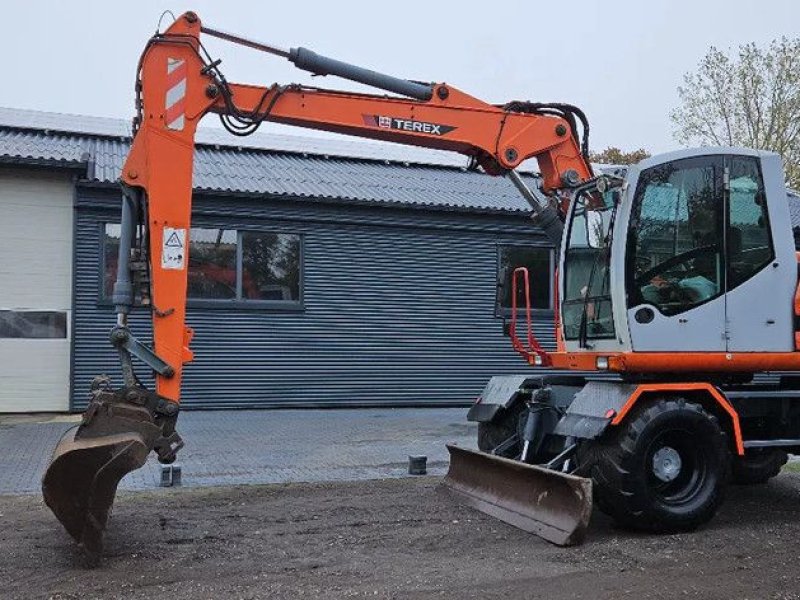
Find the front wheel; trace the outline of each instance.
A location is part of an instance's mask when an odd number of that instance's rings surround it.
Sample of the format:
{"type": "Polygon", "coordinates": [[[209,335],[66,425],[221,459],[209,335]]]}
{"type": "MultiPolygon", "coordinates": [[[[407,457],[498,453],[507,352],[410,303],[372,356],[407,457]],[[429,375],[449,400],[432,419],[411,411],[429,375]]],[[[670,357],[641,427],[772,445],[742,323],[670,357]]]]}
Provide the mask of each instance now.
{"type": "Polygon", "coordinates": [[[660,398],[641,406],[606,440],[597,443],[591,470],[599,507],[623,526],[654,532],[675,532],[691,530],[709,521],[722,503],[729,470],[730,456],[725,436],[716,418],[699,404],[680,398],[660,398]]]}
{"type": "MultiPolygon", "coordinates": [[[[520,420],[524,413],[525,403],[520,401],[515,403],[510,407],[505,408],[495,421],[486,423],[482,422],[478,424],[478,446],[481,451],[490,453],[513,436],[519,433],[521,425],[520,420]]],[[[515,443],[502,454],[508,457],[513,457],[519,454],[520,450],[519,444],[515,443]]]]}

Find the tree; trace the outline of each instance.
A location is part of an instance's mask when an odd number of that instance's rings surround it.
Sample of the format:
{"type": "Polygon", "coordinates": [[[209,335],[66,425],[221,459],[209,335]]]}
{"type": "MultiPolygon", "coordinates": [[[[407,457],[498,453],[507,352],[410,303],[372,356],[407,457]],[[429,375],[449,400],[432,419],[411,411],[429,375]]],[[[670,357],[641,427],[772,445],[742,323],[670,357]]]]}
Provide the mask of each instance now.
{"type": "Polygon", "coordinates": [[[590,160],[595,163],[614,165],[628,165],[636,163],[651,156],[649,152],[641,148],[630,152],[623,151],[616,147],[609,147],[598,153],[590,153],[590,160]]]}
{"type": "Polygon", "coordinates": [[[742,146],[775,151],[782,155],[786,171],[787,183],[794,188],[800,186],[800,38],[784,38],[773,41],[767,48],[760,48],[754,43],[743,45],[731,56],[711,47],[694,72],[685,74],[683,84],[677,88],[681,104],[671,112],[675,139],[685,145],[721,145],[742,146]]]}

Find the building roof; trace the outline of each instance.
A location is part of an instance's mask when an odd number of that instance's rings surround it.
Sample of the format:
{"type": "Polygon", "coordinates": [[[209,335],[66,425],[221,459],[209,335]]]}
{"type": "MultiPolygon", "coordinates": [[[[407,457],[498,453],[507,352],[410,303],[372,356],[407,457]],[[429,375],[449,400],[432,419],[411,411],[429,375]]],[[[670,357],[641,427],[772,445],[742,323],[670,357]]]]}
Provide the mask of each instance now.
{"type": "MultiPolygon", "coordinates": [[[[509,180],[466,170],[466,157],[451,153],[386,143],[265,134],[233,139],[222,129],[202,128],[198,131],[193,185],[197,191],[376,202],[472,211],[529,212],[529,207],[509,180]]],[[[85,167],[86,180],[104,184],[116,183],[130,144],[130,125],[123,120],[4,108],[0,108],[0,162],[76,166],[85,167]]]]}

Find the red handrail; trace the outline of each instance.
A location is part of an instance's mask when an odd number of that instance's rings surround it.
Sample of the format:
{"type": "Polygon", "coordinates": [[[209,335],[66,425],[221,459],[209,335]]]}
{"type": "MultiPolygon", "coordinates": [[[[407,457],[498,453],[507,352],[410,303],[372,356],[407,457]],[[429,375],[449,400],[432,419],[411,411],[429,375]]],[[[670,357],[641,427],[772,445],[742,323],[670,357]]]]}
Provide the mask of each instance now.
{"type": "Polygon", "coordinates": [[[513,349],[527,359],[530,364],[535,364],[535,356],[540,357],[542,367],[551,364],[551,358],[539,343],[533,332],[530,296],[530,276],[527,267],[516,267],[512,275],[511,305],[512,310],[510,332],[513,349]],[[517,302],[518,280],[520,275],[522,276],[525,290],[525,302],[527,333],[527,348],[517,334],[517,302]]]}

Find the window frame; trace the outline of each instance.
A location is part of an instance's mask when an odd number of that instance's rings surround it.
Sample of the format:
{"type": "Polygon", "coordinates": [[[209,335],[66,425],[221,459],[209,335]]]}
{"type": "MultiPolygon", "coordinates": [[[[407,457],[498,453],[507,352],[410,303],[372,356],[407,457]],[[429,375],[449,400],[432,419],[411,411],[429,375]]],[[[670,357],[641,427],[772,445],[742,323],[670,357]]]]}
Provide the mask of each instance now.
{"type": "MultiPolygon", "coordinates": [[[[240,297],[229,299],[195,298],[187,297],[187,308],[216,309],[268,310],[278,312],[302,312],[306,309],[304,301],[305,295],[305,234],[297,231],[271,228],[240,227],[199,223],[193,224],[194,228],[205,229],[232,230],[236,232],[236,286],[237,296],[241,295],[243,256],[243,246],[242,237],[244,233],[259,233],[289,235],[296,235],[299,239],[299,263],[298,300],[280,300],[248,299],[240,297]]],[[[105,293],[105,283],[107,240],[105,231],[107,225],[119,225],[117,221],[109,220],[98,221],[99,239],[98,299],[98,306],[113,306],[110,296],[105,293]]]]}
{"type": "MultiPolygon", "coordinates": [[[[554,247],[540,243],[525,243],[517,241],[499,241],[495,243],[496,253],[495,281],[498,282],[502,264],[502,258],[501,254],[504,248],[518,248],[528,250],[542,250],[547,252],[549,257],[548,290],[548,308],[543,308],[531,306],[531,316],[551,316],[554,311],[555,294],[554,285],[554,277],[557,259],[554,247]]],[[[503,307],[496,293],[494,302],[496,318],[506,318],[512,316],[513,312],[512,307],[503,307]]],[[[524,315],[526,310],[524,305],[517,307],[517,315],[524,315]]]]}

